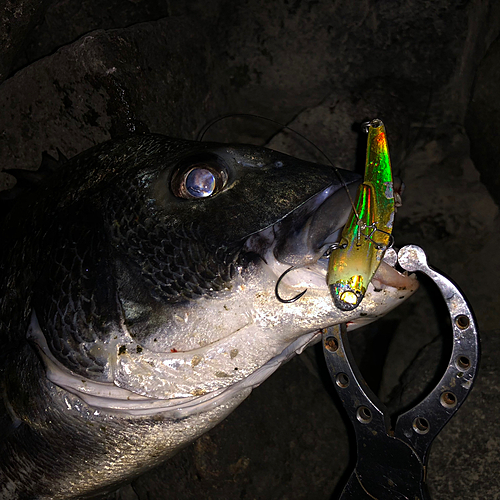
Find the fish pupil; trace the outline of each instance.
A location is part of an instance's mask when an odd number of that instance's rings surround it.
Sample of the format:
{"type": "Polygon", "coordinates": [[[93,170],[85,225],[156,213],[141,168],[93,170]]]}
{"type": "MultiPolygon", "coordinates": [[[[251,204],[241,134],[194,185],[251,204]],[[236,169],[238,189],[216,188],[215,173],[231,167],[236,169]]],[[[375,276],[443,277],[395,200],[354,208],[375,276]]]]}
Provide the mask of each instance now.
{"type": "Polygon", "coordinates": [[[191,196],[199,198],[207,197],[214,193],[216,181],[214,174],[209,170],[205,168],[196,168],[191,170],[187,176],[185,183],[186,189],[191,196]]]}

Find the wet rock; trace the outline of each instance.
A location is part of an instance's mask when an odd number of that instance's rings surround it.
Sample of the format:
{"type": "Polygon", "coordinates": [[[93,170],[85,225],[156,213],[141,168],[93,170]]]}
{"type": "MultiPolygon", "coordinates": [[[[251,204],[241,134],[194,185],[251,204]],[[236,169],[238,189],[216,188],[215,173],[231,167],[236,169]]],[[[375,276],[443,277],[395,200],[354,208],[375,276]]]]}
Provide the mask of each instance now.
{"type": "Polygon", "coordinates": [[[1,0],[0,6],[0,83],[7,78],[11,71],[16,65],[17,60],[28,39],[36,25],[42,20],[44,13],[49,3],[49,0],[1,0]]]}

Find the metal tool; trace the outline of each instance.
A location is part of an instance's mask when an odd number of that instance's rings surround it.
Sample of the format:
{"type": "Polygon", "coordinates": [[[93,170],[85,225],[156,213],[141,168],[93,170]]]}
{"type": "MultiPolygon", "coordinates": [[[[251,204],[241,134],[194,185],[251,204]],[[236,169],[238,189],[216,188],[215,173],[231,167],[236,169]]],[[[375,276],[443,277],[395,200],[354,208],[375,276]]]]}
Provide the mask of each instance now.
{"type": "Polygon", "coordinates": [[[323,348],[328,368],[336,389],[354,427],[357,441],[357,462],[339,500],[364,499],[390,500],[395,499],[430,500],[426,485],[426,469],[431,445],[434,439],[460,407],[470,392],[477,373],[479,358],[479,337],[471,309],[463,295],[449,279],[429,267],[424,251],[419,246],[409,245],[399,250],[398,260],[401,267],[409,272],[422,271],[435,282],[444,298],[451,318],[453,333],[453,349],[446,371],[436,386],[424,400],[398,417],[392,429],[388,411],[364,381],[355,363],[349,347],[345,324],[326,329],[323,334],[323,348]]]}

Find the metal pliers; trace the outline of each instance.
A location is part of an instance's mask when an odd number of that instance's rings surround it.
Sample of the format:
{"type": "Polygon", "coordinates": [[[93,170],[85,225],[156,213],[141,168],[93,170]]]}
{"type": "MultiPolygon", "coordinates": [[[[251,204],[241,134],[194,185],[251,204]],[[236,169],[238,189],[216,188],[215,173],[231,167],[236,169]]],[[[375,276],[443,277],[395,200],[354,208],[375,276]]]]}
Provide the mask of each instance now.
{"type": "Polygon", "coordinates": [[[426,467],[432,442],[449,420],[458,410],[470,392],[477,373],[480,354],[478,333],[471,309],[463,295],[450,280],[428,266],[425,253],[419,246],[409,245],[399,250],[397,257],[400,266],[409,272],[422,271],[435,282],[444,298],[451,318],[453,333],[453,349],[446,371],[434,389],[418,404],[398,417],[393,428],[386,409],[363,379],[355,363],[349,347],[345,323],[326,329],[323,333],[323,348],[328,368],[336,390],[354,427],[357,441],[357,461],[339,500],[366,499],[388,500],[393,499],[430,500],[426,485],[426,467]]]}

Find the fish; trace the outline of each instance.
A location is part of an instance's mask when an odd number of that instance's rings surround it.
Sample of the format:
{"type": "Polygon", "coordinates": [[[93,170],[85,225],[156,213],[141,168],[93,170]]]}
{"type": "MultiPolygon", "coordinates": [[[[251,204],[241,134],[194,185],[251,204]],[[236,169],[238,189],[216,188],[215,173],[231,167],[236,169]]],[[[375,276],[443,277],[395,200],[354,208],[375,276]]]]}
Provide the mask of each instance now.
{"type": "Polygon", "coordinates": [[[0,499],[54,499],[89,498],[107,493],[161,463],[220,422],[281,365],[321,338],[321,330],[345,322],[350,330],[375,320],[408,298],[419,286],[414,276],[398,272],[391,263],[382,262],[358,308],[347,312],[334,307],[327,282],[328,250],[338,240],[351,210],[351,201],[362,179],[356,173],[302,160],[259,146],[191,141],[152,134],[137,134],[105,142],[72,158],[21,199],[6,218],[2,228],[0,301],[0,499]],[[308,288],[300,300],[288,303],[276,299],[275,285],[282,274],[293,267],[280,282],[280,295],[287,296],[308,288]]]}

